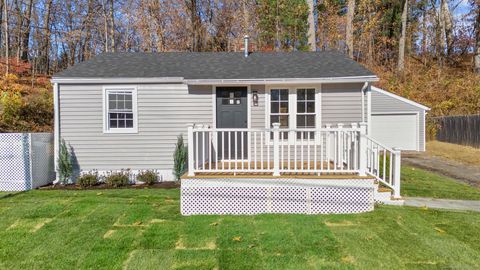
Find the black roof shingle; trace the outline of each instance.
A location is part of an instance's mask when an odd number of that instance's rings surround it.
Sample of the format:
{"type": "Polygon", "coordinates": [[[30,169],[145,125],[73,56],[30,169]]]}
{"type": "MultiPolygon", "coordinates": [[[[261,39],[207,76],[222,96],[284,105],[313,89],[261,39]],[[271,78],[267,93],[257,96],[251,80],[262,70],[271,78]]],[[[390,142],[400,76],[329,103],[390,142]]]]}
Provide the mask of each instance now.
{"type": "Polygon", "coordinates": [[[254,79],[301,78],[317,78],[363,76],[376,76],[372,72],[353,60],[338,52],[332,51],[325,52],[254,52],[245,58],[242,52],[178,52],[156,53],[126,53],[122,52],[114,53],[103,53],[87,61],[80,63],[54,75],[55,78],[137,78],[182,77],[186,79],[254,79]]]}

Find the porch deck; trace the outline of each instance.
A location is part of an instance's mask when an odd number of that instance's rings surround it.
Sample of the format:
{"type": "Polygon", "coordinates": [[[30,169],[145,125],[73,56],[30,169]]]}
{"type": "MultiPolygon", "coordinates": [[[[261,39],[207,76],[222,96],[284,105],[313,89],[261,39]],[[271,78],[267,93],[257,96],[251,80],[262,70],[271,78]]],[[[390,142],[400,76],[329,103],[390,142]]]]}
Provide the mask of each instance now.
{"type": "Polygon", "coordinates": [[[331,166],[334,167],[333,162],[328,163],[326,162],[321,163],[319,162],[302,162],[281,162],[280,167],[284,169],[291,168],[298,168],[298,172],[284,172],[280,173],[280,176],[273,176],[273,172],[269,171],[261,171],[255,172],[249,171],[245,172],[233,170],[245,168],[261,168],[261,170],[273,170],[273,162],[266,162],[236,161],[225,161],[217,163],[215,162],[209,163],[207,162],[200,167],[209,168],[222,168],[222,170],[231,170],[231,172],[222,171],[212,172],[214,171],[196,172],[195,176],[189,176],[186,172],[182,177],[182,179],[192,179],[235,178],[240,179],[251,178],[274,179],[290,178],[293,179],[335,179],[339,180],[346,179],[373,179],[376,177],[370,176],[359,176],[358,173],[351,173],[330,171],[320,172],[306,172],[300,169],[318,168],[331,166]]]}

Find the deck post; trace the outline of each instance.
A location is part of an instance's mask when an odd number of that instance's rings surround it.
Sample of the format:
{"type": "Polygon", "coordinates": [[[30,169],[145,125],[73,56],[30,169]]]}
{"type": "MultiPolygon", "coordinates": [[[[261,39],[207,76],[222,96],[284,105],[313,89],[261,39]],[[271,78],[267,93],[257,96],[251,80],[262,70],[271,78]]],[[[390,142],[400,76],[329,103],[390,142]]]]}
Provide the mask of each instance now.
{"type": "Polygon", "coordinates": [[[367,123],[363,122],[361,123],[360,124],[359,145],[359,175],[362,176],[366,176],[367,168],[367,139],[366,135],[367,131],[367,123]]]}
{"type": "Polygon", "coordinates": [[[280,165],[279,146],[279,131],[280,123],[273,123],[273,171],[273,176],[280,176],[280,165]]]}
{"type": "Polygon", "coordinates": [[[195,175],[194,170],[194,140],[193,136],[194,134],[193,132],[194,124],[188,124],[188,133],[187,137],[188,149],[188,176],[193,176],[195,175]]]}
{"type": "Polygon", "coordinates": [[[401,197],[400,190],[400,186],[401,166],[401,152],[399,148],[393,148],[394,152],[393,153],[393,163],[392,161],[393,166],[392,170],[393,174],[392,177],[394,190],[393,195],[393,197],[397,199],[401,197]]]}

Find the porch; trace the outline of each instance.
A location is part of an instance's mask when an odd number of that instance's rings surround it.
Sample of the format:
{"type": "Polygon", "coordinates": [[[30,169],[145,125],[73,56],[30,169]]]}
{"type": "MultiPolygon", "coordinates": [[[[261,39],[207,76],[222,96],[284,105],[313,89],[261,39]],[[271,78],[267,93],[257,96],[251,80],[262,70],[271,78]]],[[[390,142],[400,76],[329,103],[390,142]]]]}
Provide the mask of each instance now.
{"type": "Polygon", "coordinates": [[[368,128],[365,123],[329,125],[316,129],[281,129],[278,123],[274,123],[272,128],[256,129],[249,128],[237,129],[224,129],[212,128],[207,125],[188,125],[188,173],[182,178],[182,213],[187,214],[203,214],[207,213],[222,214],[291,213],[355,213],[373,210],[373,203],[378,198],[388,199],[400,197],[400,150],[391,149],[370,138],[366,133],[368,128]]]}

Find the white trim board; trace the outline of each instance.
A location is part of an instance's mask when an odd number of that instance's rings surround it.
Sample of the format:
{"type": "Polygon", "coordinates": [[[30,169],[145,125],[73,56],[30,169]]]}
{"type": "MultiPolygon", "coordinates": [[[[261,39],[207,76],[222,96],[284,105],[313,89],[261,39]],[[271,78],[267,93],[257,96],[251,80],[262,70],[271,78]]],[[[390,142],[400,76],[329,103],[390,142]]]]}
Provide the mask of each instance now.
{"type": "Polygon", "coordinates": [[[403,102],[411,105],[422,109],[428,111],[430,110],[430,108],[418,103],[411,100],[397,95],[387,91],[374,86],[372,86],[371,89],[378,92],[394,98],[403,102]]]}

